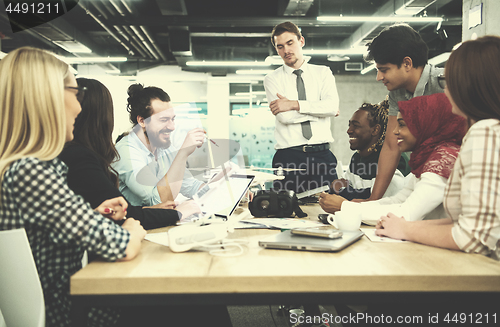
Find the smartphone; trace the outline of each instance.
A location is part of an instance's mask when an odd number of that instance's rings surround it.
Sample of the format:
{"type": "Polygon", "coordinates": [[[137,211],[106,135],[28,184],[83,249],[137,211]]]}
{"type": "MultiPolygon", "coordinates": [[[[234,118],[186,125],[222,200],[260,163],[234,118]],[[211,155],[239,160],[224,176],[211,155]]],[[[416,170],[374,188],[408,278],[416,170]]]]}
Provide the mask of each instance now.
{"type": "Polygon", "coordinates": [[[296,229],[292,229],[291,232],[292,234],[306,236],[325,238],[330,239],[334,239],[342,237],[342,232],[337,230],[329,229],[306,228],[298,228],[296,229]]]}

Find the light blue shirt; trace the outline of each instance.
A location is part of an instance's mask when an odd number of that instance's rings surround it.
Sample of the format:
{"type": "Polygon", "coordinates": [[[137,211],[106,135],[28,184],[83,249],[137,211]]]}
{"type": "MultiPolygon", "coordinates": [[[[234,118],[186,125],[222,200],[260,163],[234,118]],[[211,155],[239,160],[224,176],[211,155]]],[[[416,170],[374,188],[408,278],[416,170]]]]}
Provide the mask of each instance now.
{"type": "MultiPolygon", "coordinates": [[[[139,206],[148,206],[162,203],[156,185],[164,177],[175,157],[177,150],[171,146],[166,149],[156,148],[157,160],[151,151],[143,144],[134,131],[133,131],[117,143],[116,148],[119,154],[120,159],[111,165],[116,170],[119,175],[119,190],[132,205],[139,206]]],[[[180,193],[187,197],[192,197],[198,190],[203,183],[195,178],[186,170],[184,175],[180,193]]]]}

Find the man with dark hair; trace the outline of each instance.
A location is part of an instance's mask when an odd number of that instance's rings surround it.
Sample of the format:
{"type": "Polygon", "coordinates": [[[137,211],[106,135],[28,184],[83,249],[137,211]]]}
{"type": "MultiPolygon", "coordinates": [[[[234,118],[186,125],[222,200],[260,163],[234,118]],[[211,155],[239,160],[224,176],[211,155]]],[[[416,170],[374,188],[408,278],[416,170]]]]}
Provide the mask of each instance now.
{"type": "Polygon", "coordinates": [[[201,146],[205,139],[204,129],[196,128],[189,131],[181,148],[173,149],[170,136],[175,128],[175,113],[168,94],[158,87],[143,87],[140,83],[129,86],[128,92],[129,96],[127,108],[130,114],[130,120],[134,125],[133,130],[116,144],[116,148],[119,154],[119,160],[112,164],[119,176],[119,189],[134,206],[150,206],[172,200],[180,193],[188,197],[192,197],[204,183],[194,178],[185,170],[187,158],[196,148],[201,146]]]}
{"type": "MultiPolygon", "coordinates": [[[[375,62],[377,70],[377,81],[383,82],[389,92],[389,108],[388,131],[394,130],[397,124],[396,117],[399,111],[398,101],[406,101],[418,96],[444,92],[438,82],[438,76],[442,74],[444,69],[435,67],[428,63],[428,47],[418,33],[407,24],[396,24],[383,29],[368,45],[368,53],[365,59],[369,62],[375,62]]],[[[401,153],[398,148],[396,136],[392,133],[388,133],[381,151],[376,180],[369,200],[377,200],[383,196],[393,176],[399,161],[401,153]]]]}
{"type": "Polygon", "coordinates": [[[292,190],[296,192],[302,192],[329,184],[337,178],[336,169],[337,160],[329,148],[333,140],[330,127],[331,123],[331,117],[337,116],[339,112],[339,101],[334,77],[329,67],[309,64],[303,59],[302,48],[305,44],[305,40],[297,26],[290,22],[284,22],[274,27],[270,40],[285,64],[267,75],[264,80],[264,85],[271,112],[276,116],[276,123],[275,133],[276,141],[276,153],[273,159],[273,168],[283,167],[285,171],[285,179],[281,181],[275,181],[274,188],[292,190]],[[294,168],[302,170],[287,172],[285,168],[294,168]]]}

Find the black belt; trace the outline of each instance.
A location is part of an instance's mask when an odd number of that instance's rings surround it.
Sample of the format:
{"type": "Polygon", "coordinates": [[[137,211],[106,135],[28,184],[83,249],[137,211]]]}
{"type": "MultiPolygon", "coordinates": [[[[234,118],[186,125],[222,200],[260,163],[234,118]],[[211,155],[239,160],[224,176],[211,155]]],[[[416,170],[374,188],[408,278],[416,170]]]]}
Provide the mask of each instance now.
{"type": "Polygon", "coordinates": [[[328,150],[330,147],[329,143],[322,143],[324,144],[307,145],[293,146],[295,147],[286,148],[289,149],[304,152],[316,152],[321,151],[328,150]]]}

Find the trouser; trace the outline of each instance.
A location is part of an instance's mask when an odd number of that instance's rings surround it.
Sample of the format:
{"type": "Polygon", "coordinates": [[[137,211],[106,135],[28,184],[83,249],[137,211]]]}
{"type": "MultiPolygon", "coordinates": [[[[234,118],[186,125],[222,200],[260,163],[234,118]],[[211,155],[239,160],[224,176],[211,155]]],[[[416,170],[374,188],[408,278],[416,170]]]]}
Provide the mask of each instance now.
{"type": "Polygon", "coordinates": [[[273,186],[274,190],[291,190],[297,193],[301,193],[305,191],[314,189],[326,185],[330,185],[332,181],[338,178],[336,171],[337,159],[329,149],[315,152],[304,152],[291,149],[279,149],[275,154],[273,160],[272,167],[276,168],[280,167],[284,168],[301,169],[296,171],[282,171],[286,179],[274,181],[273,186]]]}

